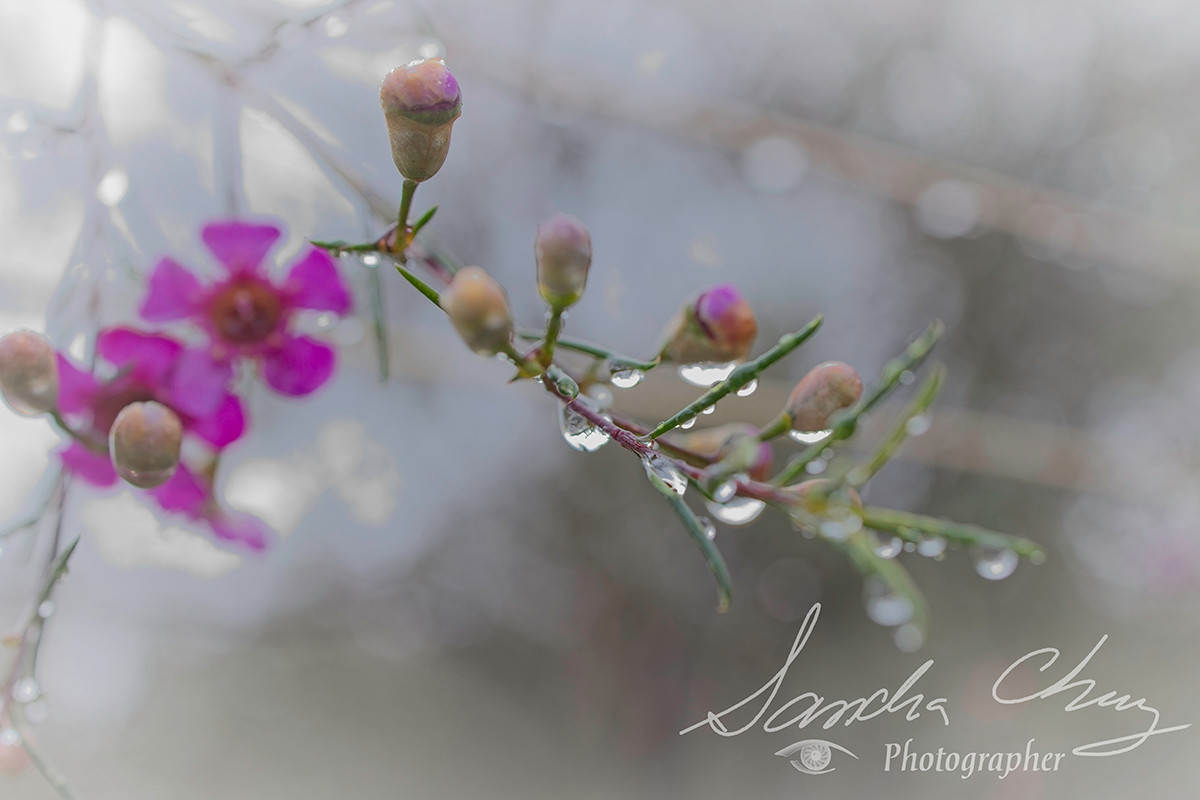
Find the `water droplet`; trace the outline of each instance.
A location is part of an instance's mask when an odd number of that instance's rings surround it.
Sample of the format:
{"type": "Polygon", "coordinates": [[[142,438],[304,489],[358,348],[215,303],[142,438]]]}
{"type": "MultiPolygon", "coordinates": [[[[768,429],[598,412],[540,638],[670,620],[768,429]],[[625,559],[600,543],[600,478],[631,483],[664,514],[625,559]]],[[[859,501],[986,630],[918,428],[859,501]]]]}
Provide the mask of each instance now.
{"type": "Polygon", "coordinates": [[[841,522],[836,520],[825,520],[820,523],[820,533],[827,538],[836,541],[844,541],[849,537],[850,533],[849,529],[841,522]]]}
{"type": "Polygon", "coordinates": [[[14,701],[24,704],[32,702],[40,696],[41,692],[40,686],[35,678],[27,677],[19,680],[13,685],[12,692],[12,697],[14,701]]]}
{"type": "Polygon", "coordinates": [[[592,424],[587,418],[564,405],[559,404],[559,417],[560,427],[564,440],[573,448],[582,452],[594,452],[608,442],[610,438],[606,432],[592,424]]]}
{"type": "Polygon", "coordinates": [[[380,262],[380,255],[373,253],[365,253],[360,258],[361,263],[365,266],[371,268],[377,267],[380,262]]]}
{"type": "Polygon", "coordinates": [[[821,458],[816,458],[805,465],[805,471],[810,474],[815,475],[819,475],[823,473],[827,466],[827,462],[821,458]]]}
{"type": "Polygon", "coordinates": [[[758,380],[754,379],[736,391],[736,395],[740,397],[747,397],[753,394],[758,387],[758,380]]]}
{"type": "Polygon", "coordinates": [[[808,431],[788,430],[788,436],[794,441],[801,444],[812,444],[821,440],[830,434],[831,429],[816,431],[808,431]]]}
{"type": "Polygon", "coordinates": [[[38,616],[43,619],[48,619],[55,613],[56,609],[55,603],[51,600],[46,600],[40,604],[37,610],[38,616]]]}
{"type": "Polygon", "coordinates": [[[898,649],[905,653],[913,653],[920,649],[924,642],[924,636],[919,627],[911,623],[907,623],[902,625],[895,631],[894,638],[895,643],[898,649]]]}
{"type": "Polygon", "coordinates": [[[910,418],[905,424],[905,430],[909,436],[920,436],[929,430],[931,426],[931,420],[928,415],[922,414],[910,418]]]}
{"type": "Polygon", "coordinates": [[[877,624],[890,627],[903,625],[911,620],[914,610],[911,600],[907,597],[894,591],[878,576],[870,576],[864,586],[864,601],[868,617],[877,624]]]}
{"type": "Polygon", "coordinates": [[[723,503],[717,503],[710,501],[706,501],[706,507],[718,520],[728,525],[739,526],[751,523],[761,514],[765,507],[765,503],[754,498],[742,497],[734,497],[723,503]]]}
{"type": "Polygon", "coordinates": [[[669,459],[658,453],[654,453],[643,459],[644,466],[648,474],[653,473],[677,494],[682,497],[686,491],[688,484],[687,479],[683,474],[669,459]]]}
{"type": "Polygon", "coordinates": [[[712,495],[714,500],[719,503],[726,503],[735,496],[737,488],[737,481],[733,479],[729,479],[715,487],[712,491],[712,495]]]}
{"type": "Polygon", "coordinates": [[[14,747],[19,746],[22,742],[21,734],[16,729],[9,727],[0,730],[0,746],[7,747],[14,747]]]}
{"type": "Polygon", "coordinates": [[[915,380],[915,374],[910,370],[903,370],[899,376],[899,382],[903,385],[911,385],[915,380]]]}
{"type": "Polygon", "coordinates": [[[943,537],[934,535],[935,536],[922,536],[916,546],[916,550],[920,555],[933,558],[940,556],[945,552],[947,544],[943,537]]]}
{"type": "Polygon", "coordinates": [[[736,367],[736,363],[720,363],[702,362],[678,366],[677,372],[683,380],[695,386],[707,388],[727,378],[736,367]]]}
{"type": "Polygon", "coordinates": [[[707,517],[701,517],[698,519],[706,537],[710,542],[716,539],[716,527],[712,520],[707,517]]]}
{"type": "Polygon", "coordinates": [[[904,543],[904,552],[914,552],[916,549],[916,543],[909,541],[904,543]]]}
{"type": "Polygon", "coordinates": [[[105,174],[98,183],[95,194],[102,204],[111,208],[117,206],[125,196],[130,184],[129,177],[126,171],[120,167],[114,167],[105,174]]]}
{"type": "Polygon", "coordinates": [[[1012,575],[1019,561],[1017,554],[1010,549],[984,546],[976,546],[972,551],[975,561],[976,570],[979,575],[990,580],[1002,580],[1012,575]]]}
{"type": "Polygon", "coordinates": [[[887,559],[895,558],[903,550],[903,543],[901,539],[893,535],[881,533],[877,531],[871,531],[872,548],[876,555],[882,558],[887,559]]]}
{"type": "Polygon", "coordinates": [[[680,428],[685,430],[690,429],[696,424],[696,418],[694,417],[680,424],[680,428]]]}
{"type": "Polygon", "coordinates": [[[331,15],[325,21],[324,27],[326,35],[331,38],[338,38],[346,34],[349,29],[349,25],[347,21],[336,15],[331,15]]]}
{"type": "Polygon", "coordinates": [[[1029,557],[1030,563],[1036,566],[1039,566],[1045,563],[1046,559],[1046,554],[1042,551],[1038,550],[1033,552],[1029,557]]]}
{"type": "Polygon", "coordinates": [[[716,404],[704,408],[700,413],[704,415],[709,415],[713,414],[716,410],[716,404]]]}
{"type": "Polygon", "coordinates": [[[644,377],[644,372],[640,370],[631,368],[629,369],[622,369],[612,372],[610,380],[613,385],[618,388],[625,389],[632,388],[640,384],[644,377]]]}
{"type": "Polygon", "coordinates": [[[604,385],[597,384],[591,387],[588,393],[598,409],[603,410],[607,410],[612,407],[614,399],[613,393],[604,385]]]}
{"type": "Polygon", "coordinates": [[[434,41],[428,41],[421,44],[418,48],[418,53],[421,57],[426,59],[439,57],[443,55],[442,45],[438,42],[434,41]]]}

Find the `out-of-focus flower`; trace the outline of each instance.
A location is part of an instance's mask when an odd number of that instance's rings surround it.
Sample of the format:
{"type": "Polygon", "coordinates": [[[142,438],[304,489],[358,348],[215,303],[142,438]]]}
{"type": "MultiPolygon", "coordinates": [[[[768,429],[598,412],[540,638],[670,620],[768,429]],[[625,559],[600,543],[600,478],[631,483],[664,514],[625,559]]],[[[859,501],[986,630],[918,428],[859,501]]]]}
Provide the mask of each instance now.
{"type": "Polygon", "coordinates": [[[585,225],[578,219],[568,214],[560,213],[543,223],[538,228],[534,246],[537,270],[538,289],[543,298],[550,306],[560,309],[568,307],[579,300],[584,291],[592,258],[592,247],[590,235],[585,225]]]}
{"type": "Polygon", "coordinates": [[[129,404],[152,401],[165,405],[179,417],[183,432],[219,450],[240,438],[247,427],[242,404],[226,387],[231,377],[230,365],[213,362],[204,352],[189,349],[170,337],[143,333],[127,328],[115,328],[102,331],[96,342],[97,356],[116,371],[104,380],[76,366],[64,355],[57,356],[60,379],[59,410],[80,437],[60,453],[64,465],[87,482],[99,486],[110,486],[118,479],[106,446],[116,418],[129,404]]]}
{"type": "Polygon", "coordinates": [[[156,401],[130,403],[119,413],[110,431],[109,450],[113,464],[121,478],[139,488],[153,488],[163,484],[172,477],[179,463],[183,432],[181,420],[172,410],[156,401]]]}
{"type": "Polygon", "coordinates": [[[785,410],[789,416],[792,429],[803,432],[814,432],[829,429],[835,413],[854,404],[862,394],[863,386],[861,377],[853,368],[843,362],[831,361],[817,365],[798,382],[789,396],[785,410]]]}
{"type": "Polygon", "coordinates": [[[464,342],[475,352],[482,355],[493,355],[502,350],[511,340],[513,332],[513,322],[506,296],[501,286],[479,266],[468,266],[457,271],[451,283],[441,294],[440,303],[464,342]]]}
{"type": "Polygon", "coordinates": [[[757,323],[753,310],[735,287],[730,284],[722,284],[706,290],[695,301],[685,305],[667,327],[666,342],[660,352],[664,359],[682,364],[701,363],[724,363],[744,360],[748,355],[757,334],[757,323]]]}
{"type": "Polygon", "coordinates": [[[428,180],[440,169],[447,156],[453,123],[461,114],[462,99],[459,84],[440,57],[413,62],[397,67],[387,74],[381,84],[380,99],[389,133],[393,160],[404,178],[418,182],[428,180]]]}
{"type": "MultiPolygon", "coordinates": [[[[238,440],[247,428],[241,400],[227,388],[233,372],[229,362],[215,362],[206,351],[190,349],[171,338],[122,327],[104,330],[98,337],[95,352],[102,363],[99,376],[83,370],[61,354],[57,355],[60,380],[59,409],[76,439],[58,454],[66,468],[80,479],[99,487],[112,486],[118,479],[118,468],[113,465],[128,459],[132,451],[121,442],[120,427],[133,418],[129,409],[158,405],[178,419],[182,439],[190,438],[218,451],[238,440]]],[[[261,549],[268,544],[270,532],[262,522],[251,516],[222,510],[213,494],[211,467],[201,476],[180,461],[167,481],[146,491],[164,511],[178,514],[208,527],[219,540],[236,542],[252,549],[261,549]]],[[[138,464],[144,471],[162,462],[141,460],[138,464]]]]}
{"type": "Polygon", "coordinates": [[[843,495],[850,505],[862,509],[862,501],[860,496],[854,488],[840,485],[830,479],[822,478],[817,478],[805,481],[790,487],[784,487],[779,490],[782,494],[792,497],[796,505],[811,512],[819,512],[833,494],[843,495]]]}
{"type": "Polygon", "coordinates": [[[222,278],[208,285],[170,257],[160,261],[150,276],[148,292],[139,310],[143,319],[156,323],[190,319],[209,335],[208,355],[216,364],[227,365],[237,359],[256,360],[268,385],[287,396],[306,396],[322,386],[333,374],[336,358],[334,349],[316,340],[293,332],[293,320],[298,310],[308,309],[343,315],[352,310],[352,298],[332,258],[322,251],[311,247],[292,265],[282,281],[273,280],[263,265],[263,259],[282,234],[275,225],[232,221],[206,225],[200,237],[225,270],[222,278]]]}
{"type": "Polygon", "coordinates": [[[170,480],[163,485],[148,492],[164,511],[181,515],[193,522],[206,526],[218,540],[241,545],[253,550],[264,550],[270,543],[273,533],[264,522],[251,514],[226,509],[221,507],[216,498],[211,470],[199,473],[181,463],[170,480]]]}
{"type": "Polygon", "coordinates": [[[52,345],[45,337],[33,331],[22,330],[10,333],[0,339],[0,395],[12,410],[24,416],[34,416],[54,410],[57,401],[58,383],[55,353],[52,345]]]}

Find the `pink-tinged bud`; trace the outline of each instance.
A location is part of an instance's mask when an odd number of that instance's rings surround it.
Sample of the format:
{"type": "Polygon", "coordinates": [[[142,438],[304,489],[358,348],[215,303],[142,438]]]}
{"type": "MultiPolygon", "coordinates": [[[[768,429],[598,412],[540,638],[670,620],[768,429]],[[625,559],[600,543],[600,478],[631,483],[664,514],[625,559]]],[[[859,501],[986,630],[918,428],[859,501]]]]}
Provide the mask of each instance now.
{"type": "Polygon", "coordinates": [[[678,438],[679,444],[684,448],[719,461],[725,461],[736,453],[739,471],[745,471],[751,479],[762,481],[769,477],[774,458],[774,450],[770,443],[757,441],[757,427],[744,423],[730,423],[725,425],[688,432],[678,438]]]}
{"type": "MultiPolygon", "coordinates": [[[[794,498],[794,503],[813,513],[818,513],[823,509],[814,507],[819,497],[821,507],[825,504],[830,493],[837,489],[837,485],[834,481],[824,478],[818,478],[805,481],[793,486],[785,487],[779,491],[783,494],[794,498]]],[[[844,487],[838,490],[855,508],[862,509],[862,503],[860,495],[851,487],[844,487]]]]}
{"type": "Polygon", "coordinates": [[[457,81],[440,58],[415,61],[392,69],[381,82],[380,99],[389,133],[393,160],[404,177],[417,182],[425,181],[438,172],[447,156],[453,122],[460,116],[462,103],[461,92],[457,81]]]}
{"type": "Polygon", "coordinates": [[[500,285],[480,267],[470,266],[457,270],[450,285],[441,293],[440,302],[460,336],[471,349],[480,355],[493,355],[502,350],[511,340],[513,332],[513,323],[506,295],[500,285]]]}
{"type": "Polygon", "coordinates": [[[133,403],[123,408],[116,418],[110,432],[110,452],[114,468],[124,480],[140,488],[154,488],[167,482],[173,475],[179,463],[183,431],[180,419],[172,410],[161,404],[152,401],[133,403]]]}
{"type": "Polygon", "coordinates": [[[854,404],[862,394],[863,386],[861,377],[853,368],[843,362],[831,361],[816,366],[799,381],[789,396],[785,410],[790,417],[792,429],[803,432],[823,431],[831,427],[833,417],[837,412],[854,404]]]}
{"type": "Polygon", "coordinates": [[[13,411],[24,416],[34,416],[51,411],[57,406],[58,386],[57,362],[53,347],[45,337],[32,331],[20,330],[0,338],[0,395],[13,411]]]}
{"type": "Polygon", "coordinates": [[[694,301],[683,308],[667,327],[667,341],[661,352],[664,359],[684,364],[707,362],[724,363],[744,360],[748,355],[757,334],[757,322],[753,311],[737,289],[729,284],[722,284],[705,291],[694,301]]]}
{"type": "Polygon", "coordinates": [[[565,308],[577,302],[583,294],[592,258],[592,247],[589,232],[580,220],[568,214],[559,213],[539,226],[535,242],[535,251],[539,292],[548,304],[555,308],[565,308]]]}

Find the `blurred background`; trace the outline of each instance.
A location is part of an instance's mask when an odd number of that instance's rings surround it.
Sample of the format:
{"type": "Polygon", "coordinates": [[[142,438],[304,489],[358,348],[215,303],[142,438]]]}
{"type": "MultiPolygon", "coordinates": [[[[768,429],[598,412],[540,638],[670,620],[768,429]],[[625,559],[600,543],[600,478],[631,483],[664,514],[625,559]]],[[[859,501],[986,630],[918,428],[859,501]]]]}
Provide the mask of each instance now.
{"type": "MultiPolygon", "coordinates": [[[[915,736],[920,750],[1061,750],[1134,730],[1137,723],[1092,710],[1065,715],[1060,701],[1009,708],[989,698],[1001,669],[1034,648],[1059,646],[1069,667],[1109,633],[1087,676],[1160,707],[1164,726],[1200,720],[1196,610],[1200,604],[1200,416],[1200,107],[1195,102],[1200,13],[1185,0],[603,0],[362,0],[329,4],[312,0],[0,0],[0,329],[38,327],[65,346],[134,313],[144,272],[164,253],[208,269],[196,234],[203,221],[232,213],[269,215],[287,224],[286,258],[308,238],[361,240],[381,233],[401,194],[376,96],[382,74],[414,58],[443,54],[463,85],[465,105],[446,167],[418,193],[416,207],[442,206],[430,230],[441,246],[501,278],[524,325],[541,322],[530,251],[537,222],[562,209],[590,225],[596,256],[587,297],[570,315],[569,334],[646,355],[682,299],[713,283],[735,281],[758,311],[763,344],[823,311],[825,328],[748,397],[724,402],[712,421],[769,419],[795,380],[820,360],[842,358],[870,376],[936,315],[949,327],[937,354],[951,370],[931,428],[871,485],[870,502],[970,521],[1044,542],[1049,559],[999,582],[982,580],[961,550],[940,561],[901,555],[930,599],[933,630],[921,651],[904,654],[863,612],[861,580],[839,555],[768,512],[754,526],[717,531],[738,592],[731,613],[715,614],[712,582],[693,546],[629,457],[613,445],[587,456],[564,445],[549,398],[464,349],[438,311],[383,269],[392,380],[379,385],[369,310],[372,266],[344,259],[360,315],[325,332],[344,347],[338,381],[305,403],[253,396],[254,436],[234,452],[221,479],[230,504],[260,513],[287,537],[264,557],[245,559],[159,521],[130,494],[71,493],[67,525],[86,531],[53,617],[39,668],[46,697],[30,710],[38,739],[87,798],[650,798],[787,797],[1054,798],[1195,797],[1200,778],[1192,731],[1163,736],[1122,757],[1065,760],[1059,772],[974,777],[883,773],[883,744],[915,736]],[[771,754],[797,737],[755,731],[733,739],[678,731],[758,689],[782,664],[806,610],[822,601],[822,621],[780,696],[863,697],[935,659],[920,688],[949,698],[950,729],[936,717],[879,719],[828,735],[861,759],[826,777],[803,776],[771,754]]],[[[0,517],[16,517],[33,499],[56,439],[49,425],[0,411],[0,517]]],[[[0,624],[16,623],[31,595],[38,543],[16,538],[0,556],[0,624]]],[[[660,419],[696,393],[670,376],[655,374],[616,399],[627,412],[660,419]]],[[[53,797],[32,770],[0,778],[0,798],[53,797]]]]}

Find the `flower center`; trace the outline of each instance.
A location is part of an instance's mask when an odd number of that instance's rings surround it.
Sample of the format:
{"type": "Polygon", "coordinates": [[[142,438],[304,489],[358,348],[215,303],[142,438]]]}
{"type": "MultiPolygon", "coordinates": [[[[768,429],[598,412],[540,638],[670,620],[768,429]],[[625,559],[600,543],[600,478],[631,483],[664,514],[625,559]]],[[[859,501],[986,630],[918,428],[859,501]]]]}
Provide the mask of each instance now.
{"type": "Polygon", "coordinates": [[[215,327],[223,339],[236,344],[250,344],[263,341],[276,330],[282,316],[283,308],[279,297],[272,288],[259,282],[248,280],[242,280],[230,284],[215,296],[210,307],[210,311],[215,327]]]}

